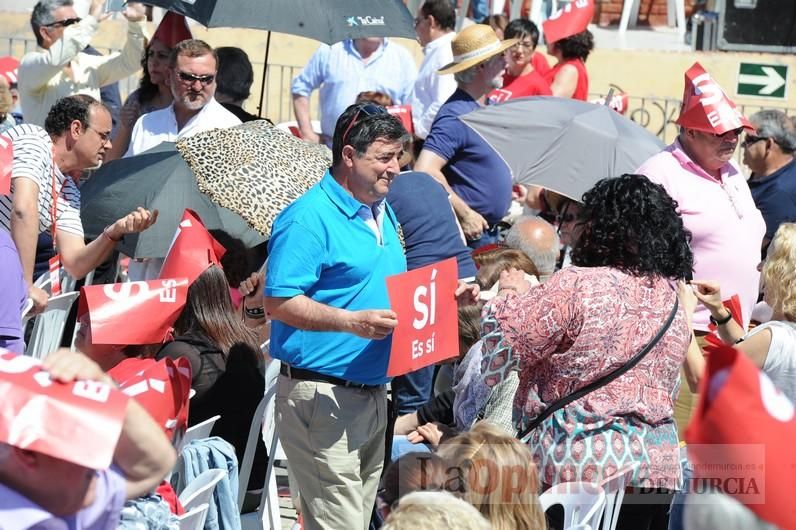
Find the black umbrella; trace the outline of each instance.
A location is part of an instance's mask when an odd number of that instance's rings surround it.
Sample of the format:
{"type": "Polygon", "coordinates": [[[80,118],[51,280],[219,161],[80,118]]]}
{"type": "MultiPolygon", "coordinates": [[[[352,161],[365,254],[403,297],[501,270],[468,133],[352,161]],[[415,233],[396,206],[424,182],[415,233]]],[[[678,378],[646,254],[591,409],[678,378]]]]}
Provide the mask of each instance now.
{"type": "MultiPolygon", "coordinates": [[[[267,69],[271,31],[305,37],[331,44],[348,39],[375,37],[401,37],[415,40],[414,19],[402,0],[197,0],[193,1],[179,0],[147,0],[146,3],[184,15],[208,27],[230,27],[268,30],[264,65],[267,69]]],[[[265,81],[264,71],[261,90],[260,105],[261,110],[265,81]]]]}
{"type": "Polygon", "coordinates": [[[158,221],[143,233],[126,235],[117,247],[120,252],[135,258],[164,258],[186,207],[195,211],[208,229],[222,229],[234,237],[241,239],[247,247],[253,247],[265,241],[265,237],[254,230],[237,214],[212,202],[208,197],[199,191],[194,174],[178,152],[173,143],[164,143],[137,156],[116,160],[102,166],[81,188],[81,216],[86,237],[97,238],[105,227],[139,206],[152,210],[157,209],[159,213],[158,221]]]}

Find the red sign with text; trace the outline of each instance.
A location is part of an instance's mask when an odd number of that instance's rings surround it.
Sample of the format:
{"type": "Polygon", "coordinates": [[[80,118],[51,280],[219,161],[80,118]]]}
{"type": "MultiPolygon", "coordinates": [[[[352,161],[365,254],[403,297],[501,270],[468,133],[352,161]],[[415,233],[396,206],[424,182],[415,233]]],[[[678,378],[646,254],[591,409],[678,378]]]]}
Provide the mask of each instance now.
{"type": "Polygon", "coordinates": [[[398,118],[401,122],[408,133],[414,134],[412,115],[412,109],[411,105],[406,104],[404,105],[395,105],[387,106],[386,109],[388,113],[398,118]]]}
{"type": "Polygon", "coordinates": [[[185,305],[189,283],[187,278],[180,278],[86,286],[81,289],[79,316],[88,311],[91,325],[92,342],[96,344],[158,344],[162,342],[185,305]]]}
{"type": "Polygon", "coordinates": [[[459,355],[457,303],[455,293],[458,282],[458,269],[455,257],[443,261],[404,273],[388,277],[386,281],[391,307],[397,313],[398,323],[392,334],[392,345],[387,376],[396,377],[459,355]]]}
{"type": "Polygon", "coordinates": [[[0,195],[6,195],[10,194],[10,190],[13,162],[13,142],[6,136],[0,134],[0,195]]]}
{"type": "Polygon", "coordinates": [[[76,381],[68,384],[51,380],[48,372],[44,371],[37,360],[0,349],[0,441],[9,445],[41,453],[93,469],[104,469],[110,466],[116,445],[120,435],[128,399],[123,393],[104,383],[93,381],[76,381]]]}
{"type": "Polygon", "coordinates": [[[220,260],[226,252],[225,248],[213,238],[196,213],[186,208],[158,277],[162,279],[187,277],[191,284],[212,264],[220,266],[220,260]]]}

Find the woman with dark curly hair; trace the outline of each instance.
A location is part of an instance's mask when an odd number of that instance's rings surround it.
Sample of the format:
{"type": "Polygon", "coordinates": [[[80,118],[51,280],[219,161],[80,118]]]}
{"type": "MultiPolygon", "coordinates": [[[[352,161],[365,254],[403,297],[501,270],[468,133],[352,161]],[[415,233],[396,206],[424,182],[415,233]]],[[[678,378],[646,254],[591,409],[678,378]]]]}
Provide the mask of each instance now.
{"type": "Polygon", "coordinates": [[[552,43],[548,42],[547,47],[548,54],[556,58],[558,62],[550,71],[545,74],[545,79],[550,85],[554,96],[583,100],[587,100],[588,94],[588,73],[585,66],[585,61],[594,47],[593,35],[588,29],[552,43]]]}
{"type": "MultiPolygon", "coordinates": [[[[511,371],[518,370],[520,381],[514,404],[517,426],[521,432],[550,405],[626,364],[664,327],[678,297],[671,283],[689,276],[693,262],[688,233],[676,211],[677,205],[661,186],[640,175],[627,175],[601,181],[583,196],[573,235],[572,266],[555,273],[546,283],[531,288],[517,271],[501,274],[499,295],[485,307],[482,326],[484,362],[482,366],[488,386],[500,383],[511,371]]],[[[679,306],[668,329],[639,363],[617,378],[553,412],[526,437],[541,473],[542,482],[548,486],[571,481],[599,482],[625,466],[638,463],[629,485],[653,490],[657,495],[639,502],[624,502],[618,528],[648,528],[652,519],[666,519],[673,490],[677,489],[680,476],[678,437],[672,413],[680,382],[680,369],[689,346],[690,334],[684,310],[679,306]]]]}

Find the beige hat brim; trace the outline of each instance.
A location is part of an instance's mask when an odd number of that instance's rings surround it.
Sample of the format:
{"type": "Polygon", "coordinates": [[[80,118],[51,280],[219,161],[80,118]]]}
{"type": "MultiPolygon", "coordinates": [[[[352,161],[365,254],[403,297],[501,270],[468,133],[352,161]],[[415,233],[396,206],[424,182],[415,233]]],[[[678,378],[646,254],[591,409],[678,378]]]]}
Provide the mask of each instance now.
{"type": "Polygon", "coordinates": [[[486,61],[510,48],[520,40],[518,39],[514,38],[503,41],[499,47],[483,55],[459,62],[452,62],[436,71],[438,75],[453,74],[467,69],[478,64],[486,61]]]}

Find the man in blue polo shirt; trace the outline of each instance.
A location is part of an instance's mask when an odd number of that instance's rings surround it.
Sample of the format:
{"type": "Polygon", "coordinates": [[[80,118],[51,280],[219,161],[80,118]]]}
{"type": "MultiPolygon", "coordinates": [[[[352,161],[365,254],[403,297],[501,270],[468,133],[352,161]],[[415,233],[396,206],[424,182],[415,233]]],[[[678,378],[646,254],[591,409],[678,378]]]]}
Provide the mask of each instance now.
{"type": "Polygon", "coordinates": [[[439,71],[439,75],[454,74],[458,89],[440,108],[413,169],[432,175],[445,187],[470,247],[474,248],[497,241],[497,224],[506,214],[511,203],[512,179],[510,170],[501,157],[474,131],[459,120],[460,116],[483,107],[488,92],[501,87],[505,63],[502,52],[516,43],[518,39],[511,39],[501,42],[491,27],[478,23],[462,30],[451,43],[454,61],[439,71]]]}
{"type": "Polygon", "coordinates": [[[747,133],[742,143],[743,151],[743,161],[753,173],[748,183],[756,206],[761,212],[766,224],[766,232],[763,241],[763,258],[770,242],[780,224],[796,220],[796,162],[793,157],[796,150],[796,130],[792,122],[785,113],[779,110],[761,110],[748,118],[756,130],[754,135],[747,133]]]}
{"type": "Polygon", "coordinates": [[[276,401],[279,435],[298,487],[305,529],[367,529],[383,464],[387,409],[385,383],[391,343],[390,334],[397,324],[397,316],[390,308],[384,277],[406,271],[406,264],[397,231],[398,223],[385,199],[392,180],[399,175],[399,160],[410,138],[399,121],[377,105],[350,105],[336,122],[333,140],[333,165],[320,182],[287,208],[276,218],[271,235],[265,289],[265,307],[272,317],[270,354],[282,362],[276,401]]]}

